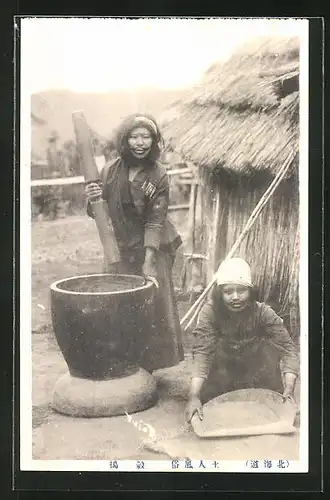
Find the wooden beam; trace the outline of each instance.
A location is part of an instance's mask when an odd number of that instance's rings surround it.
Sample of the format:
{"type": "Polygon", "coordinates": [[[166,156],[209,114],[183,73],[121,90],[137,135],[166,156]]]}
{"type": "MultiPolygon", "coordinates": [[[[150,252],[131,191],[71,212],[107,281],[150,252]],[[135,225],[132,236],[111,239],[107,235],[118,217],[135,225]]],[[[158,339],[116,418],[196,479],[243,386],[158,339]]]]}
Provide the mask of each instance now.
{"type": "Polygon", "coordinates": [[[80,184],[84,184],[85,182],[84,176],[73,176],[75,177],[58,178],[44,179],[40,179],[32,180],[31,183],[31,187],[47,186],[56,185],[63,185],[80,184]]]}
{"type": "Polygon", "coordinates": [[[191,168],[186,167],[184,168],[180,168],[169,170],[167,170],[167,175],[171,176],[173,175],[177,175],[191,173],[192,175],[193,171],[192,172],[191,168]]]}
{"type": "MultiPolygon", "coordinates": [[[[52,185],[61,185],[80,184],[85,183],[84,176],[74,176],[70,177],[53,178],[45,179],[36,179],[31,181],[31,187],[43,186],[52,185]]],[[[168,171],[167,174],[169,176],[178,175],[184,173],[189,173],[192,171],[186,167],[182,169],[176,169],[168,171]]]]}
{"type": "Polygon", "coordinates": [[[168,207],[168,211],[174,211],[185,210],[189,210],[189,204],[179,204],[175,205],[171,205],[168,207]]]}

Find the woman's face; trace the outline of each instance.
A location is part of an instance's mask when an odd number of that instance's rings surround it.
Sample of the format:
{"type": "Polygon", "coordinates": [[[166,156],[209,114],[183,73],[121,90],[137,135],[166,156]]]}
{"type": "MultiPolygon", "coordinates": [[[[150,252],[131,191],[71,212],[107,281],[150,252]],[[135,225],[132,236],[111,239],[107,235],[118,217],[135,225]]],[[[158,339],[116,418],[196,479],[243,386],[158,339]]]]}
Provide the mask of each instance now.
{"type": "Polygon", "coordinates": [[[146,158],[150,152],[152,146],[153,140],[152,136],[150,132],[147,128],[143,127],[138,127],[133,129],[130,133],[128,137],[128,143],[130,150],[135,157],[139,159],[146,158]]]}
{"type": "Polygon", "coordinates": [[[230,311],[239,312],[245,309],[248,304],[250,297],[250,292],[249,287],[244,286],[240,285],[230,284],[226,284],[228,285],[223,285],[222,290],[223,301],[225,305],[230,311]]]}

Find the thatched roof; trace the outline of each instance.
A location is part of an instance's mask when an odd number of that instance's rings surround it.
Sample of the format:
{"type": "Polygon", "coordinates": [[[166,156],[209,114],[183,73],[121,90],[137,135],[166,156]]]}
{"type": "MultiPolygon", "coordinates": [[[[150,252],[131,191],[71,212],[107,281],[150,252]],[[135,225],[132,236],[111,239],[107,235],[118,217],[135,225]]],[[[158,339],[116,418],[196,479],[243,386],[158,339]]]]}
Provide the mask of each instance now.
{"type": "Polygon", "coordinates": [[[298,152],[299,136],[299,38],[271,38],[259,37],[245,44],[225,63],[214,64],[206,73],[202,83],[194,88],[180,101],[174,105],[163,115],[162,128],[166,139],[172,138],[176,148],[183,157],[202,167],[216,171],[221,168],[244,175],[250,175],[260,171],[265,171],[274,176],[292,150],[298,152]]]}

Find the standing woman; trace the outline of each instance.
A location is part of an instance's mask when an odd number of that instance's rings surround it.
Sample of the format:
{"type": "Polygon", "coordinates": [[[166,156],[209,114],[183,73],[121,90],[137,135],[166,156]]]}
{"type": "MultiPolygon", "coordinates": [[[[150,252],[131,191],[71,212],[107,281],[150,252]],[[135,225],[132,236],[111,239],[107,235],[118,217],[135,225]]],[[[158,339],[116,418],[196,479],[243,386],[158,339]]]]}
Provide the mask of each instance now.
{"type": "MultiPolygon", "coordinates": [[[[157,124],[151,116],[135,114],[126,118],[117,131],[116,147],[120,156],[105,165],[101,173],[101,185],[92,182],[85,187],[88,202],[101,195],[107,202],[121,257],[119,272],[123,274],[143,275],[155,279],[159,286],[155,295],[154,308],[154,318],[144,355],[144,359],[140,360],[141,366],[149,371],[177,365],[184,357],[179,319],[171,274],[177,248],[181,245],[182,241],[174,226],[167,218],[169,199],[169,183],[166,169],[158,160],[163,140],[157,124]]],[[[89,202],[87,209],[88,215],[93,216],[89,202]]]]}

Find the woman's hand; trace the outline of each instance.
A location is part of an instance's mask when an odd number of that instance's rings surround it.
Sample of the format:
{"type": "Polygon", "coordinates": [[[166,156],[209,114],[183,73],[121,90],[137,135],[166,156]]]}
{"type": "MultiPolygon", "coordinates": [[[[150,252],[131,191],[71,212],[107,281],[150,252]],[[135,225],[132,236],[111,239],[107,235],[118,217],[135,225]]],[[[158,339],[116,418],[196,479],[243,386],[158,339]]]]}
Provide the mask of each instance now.
{"type": "Polygon", "coordinates": [[[192,418],[195,413],[197,413],[201,421],[202,419],[203,421],[203,414],[202,405],[200,399],[196,396],[191,396],[188,402],[185,412],[185,420],[189,423],[190,423],[192,418]]]}
{"type": "Polygon", "coordinates": [[[156,250],[153,249],[149,247],[148,246],[145,250],[145,258],[142,270],[143,275],[147,278],[150,277],[155,278],[157,281],[157,276],[156,255],[156,250]]]}
{"type": "Polygon", "coordinates": [[[85,193],[87,197],[88,201],[92,201],[98,199],[103,196],[102,195],[103,191],[102,190],[102,186],[95,182],[90,182],[92,183],[88,183],[85,187],[85,193]]]}
{"type": "Polygon", "coordinates": [[[284,390],[282,395],[283,399],[284,402],[288,399],[290,399],[294,401],[294,395],[293,397],[295,386],[297,376],[295,374],[291,373],[285,373],[283,379],[284,390]]]}
{"type": "Polygon", "coordinates": [[[157,279],[157,272],[156,265],[147,261],[145,261],[143,265],[142,271],[144,276],[147,278],[150,277],[157,279]]]}
{"type": "Polygon", "coordinates": [[[294,386],[288,385],[287,385],[284,390],[282,395],[283,399],[283,401],[287,401],[285,400],[290,399],[294,401],[294,395],[293,397],[294,390],[294,386]]]}

